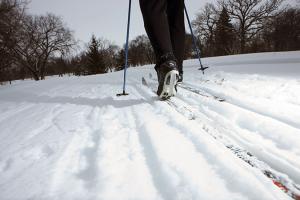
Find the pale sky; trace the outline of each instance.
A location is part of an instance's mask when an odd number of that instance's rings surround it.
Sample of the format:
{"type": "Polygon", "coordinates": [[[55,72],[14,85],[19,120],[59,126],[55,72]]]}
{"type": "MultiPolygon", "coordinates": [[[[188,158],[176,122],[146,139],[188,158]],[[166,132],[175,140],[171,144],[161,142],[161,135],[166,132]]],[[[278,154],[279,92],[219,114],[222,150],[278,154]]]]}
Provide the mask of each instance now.
{"type": "MultiPolygon", "coordinates": [[[[81,40],[81,45],[89,41],[93,33],[98,37],[102,37],[111,41],[118,45],[122,45],[125,43],[126,35],[128,4],[129,0],[31,0],[28,11],[33,14],[43,14],[50,12],[60,16],[70,29],[74,31],[76,39],[81,40]]],[[[138,35],[145,34],[143,23],[138,0],[132,0],[132,7],[130,37],[132,39],[138,35]]],[[[213,0],[190,0],[185,3],[192,21],[195,17],[196,13],[206,4],[204,3],[215,1],[213,0]]],[[[291,2],[295,0],[287,0],[291,2]]]]}
{"type": "MultiPolygon", "coordinates": [[[[98,37],[102,37],[111,41],[118,45],[122,45],[125,43],[126,35],[128,5],[129,1],[127,0],[31,0],[28,11],[33,14],[44,14],[48,12],[61,16],[69,28],[74,31],[75,37],[83,42],[88,42],[90,39],[93,33],[98,37]]],[[[130,37],[132,39],[138,35],[145,34],[143,23],[138,0],[132,0],[132,7],[130,37]]],[[[190,17],[193,19],[195,15],[209,0],[192,0],[186,3],[186,4],[190,17]]]]}

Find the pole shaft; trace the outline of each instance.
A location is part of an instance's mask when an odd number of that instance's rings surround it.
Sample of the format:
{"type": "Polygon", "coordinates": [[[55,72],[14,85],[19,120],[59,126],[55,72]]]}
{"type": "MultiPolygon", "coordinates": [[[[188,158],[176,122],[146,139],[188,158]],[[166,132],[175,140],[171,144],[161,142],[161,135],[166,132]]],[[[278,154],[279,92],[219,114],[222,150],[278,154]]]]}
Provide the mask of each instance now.
{"type": "Polygon", "coordinates": [[[203,74],[204,74],[203,66],[201,61],[200,52],[200,51],[197,45],[195,35],[194,35],[191,23],[187,10],[186,6],[184,4],[184,8],[187,19],[189,26],[192,37],[193,42],[194,46],[195,49],[199,60],[200,66],[202,70],[203,74]]]}
{"type": "Polygon", "coordinates": [[[131,8],[131,0],[129,0],[128,16],[127,27],[126,45],[125,50],[125,60],[124,77],[123,90],[123,94],[125,94],[126,86],[126,77],[128,65],[128,51],[129,41],[130,25],[131,8]]]}

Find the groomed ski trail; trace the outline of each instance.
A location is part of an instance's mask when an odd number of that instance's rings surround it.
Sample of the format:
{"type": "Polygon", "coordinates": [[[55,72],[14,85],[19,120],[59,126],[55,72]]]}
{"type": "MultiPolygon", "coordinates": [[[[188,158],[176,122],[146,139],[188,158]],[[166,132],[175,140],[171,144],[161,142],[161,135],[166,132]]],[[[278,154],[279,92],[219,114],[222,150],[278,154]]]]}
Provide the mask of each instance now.
{"type": "MultiPolygon", "coordinates": [[[[224,135],[220,132],[227,132],[231,129],[221,129],[216,126],[211,119],[199,112],[198,109],[187,104],[182,100],[183,98],[177,96],[165,101],[168,104],[178,112],[188,119],[191,120],[197,120],[200,130],[201,128],[211,136],[223,144],[227,148],[231,150],[236,156],[250,165],[259,170],[271,180],[280,188],[290,196],[298,200],[300,197],[300,189],[299,185],[292,180],[287,175],[272,168],[263,160],[259,160],[250,152],[242,148],[233,138],[227,135],[231,134],[224,135]]],[[[155,93],[155,89],[156,81],[147,80],[143,77],[142,81],[145,86],[155,93]]],[[[216,100],[216,98],[209,98],[216,96],[208,94],[203,96],[201,91],[200,97],[206,99],[212,99],[216,100]]],[[[183,88],[186,90],[198,94],[195,90],[200,91],[195,89],[189,89],[183,88]]],[[[218,102],[224,102],[223,100],[218,102]]],[[[183,86],[178,86],[181,88],[183,86]]]]}
{"type": "MultiPolygon", "coordinates": [[[[185,117],[165,102],[160,101],[152,91],[142,85],[141,78],[153,72],[152,66],[134,69],[130,69],[127,90],[130,96],[117,98],[116,93],[120,92],[122,72],[94,76],[57,78],[53,77],[39,83],[28,81],[0,87],[0,199],[39,199],[46,200],[103,199],[107,200],[120,199],[176,199],[184,200],[197,199],[211,200],[216,199],[250,199],[283,200],[291,198],[276,186],[266,176],[237,157],[219,141],[207,134],[206,130],[211,128],[219,134],[223,134],[273,168],[289,176],[295,183],[299,183],[298,173],[299,169],[299,131],[297,118],[290,124],[292,117],[285,114],[279,119],[275,112],[267,114],[261,108],[267,104],[273,109],[278,102],[271,97],[263,96],[264,83],[272,84],[276,79],[258,76],[253,76],[228,74],[223,72],[208,74],[207,82],[199,80],[196,60],[192,66],[186,65],[185,77],[193,87],[197,87],[202,83],[201,87],[225,98],[226,102],[219,102],[179,88],[178,100],[196,112],[201,123],[188,114],[185,117]],[[256,97],[248,91],[255,88],[264,100],[250,104],[249,109],[242,105],[244,97],[256,97]],[[246,85],[255,79],[261,84],[261,89],[246,85]]],[[[296,110],[300,105],[292,97],[298,98],[297,93],[281,88],[283,107],[293,105],[296,110]]],[[[287,86],[297,88],[300,82],[290,81],[287,86]]],[[[297,116],[296,112],[290,115],[297,116]]]]}
{"type": "MultiPolygon", "coordinates": [[[[255,101],[246,106],[240,106],[245,103],[235,103],[238,101],[231,100],[235,98],[224,94],[222,83],[226,80],[217,76],[211,78],[211,80],[200,80],[198,85],[186,83],[178,87],[179,92],[177,98],[191,106],[186,109],[193,119],[193,112],[188,111],[193,109],[200,112],[203,118],[218,124],[215,128],[220,132],[224,133],[241,147],[249,151],[261,160],[265,162],[274,169],[287,175],[299,186],[300,180],[300,165],[299,160],[300,134],[300,130],[290,125],[290,123],[284,123],[285,120],[278,120],[279,117],[265,114],[261,111],[254,112],[260,108],[255,108],[255,101]],[[210,101],[211,97],[216,97],[219,99],[224,99],[221,104],[214,101],[210,101]],[[204,97],[202,91],[207,93],[204,97]],[[200,96],[196,93],[200,91],[200,96]]],[[[290,118],[298,114],[299,107],[294,104],[290,104],[295,112],[290,111],[290,118]]],[[[273,106],[269,98],[263,101],[264,105],[273,106]]],[[[277,108],[277,112],[286,113],[287,111],[281,112],[284,110],[277,108]]],[[[300,124],[298,118],[294,117],[293,120],[300,124]]],[[[248,97],[244,97],[245,101],[249,101],[248,97]]],[[[281,105],[284,108],[289,106],[281,105]]]]}
{"type": "Polygon", "coordinates": [[[184,101],[200,110],[207,117],[211,119],[219,125],[215,127],[223,132],[241,146],[249,151],[262,160],[269,164],[273,168],[290,176],[296,183],[300,184],[300,170],[299,153],[300,139],[299,130],[288,123],[284,123],[273,118],[246,108],[231,102],[230,98],[226,97],[226,101],[222,104],[218,104],[212,101],[208,101],[195,95],[191,99],[191,93],[181,90],[180,91],[179,98],[183,99],[184,101]]]}

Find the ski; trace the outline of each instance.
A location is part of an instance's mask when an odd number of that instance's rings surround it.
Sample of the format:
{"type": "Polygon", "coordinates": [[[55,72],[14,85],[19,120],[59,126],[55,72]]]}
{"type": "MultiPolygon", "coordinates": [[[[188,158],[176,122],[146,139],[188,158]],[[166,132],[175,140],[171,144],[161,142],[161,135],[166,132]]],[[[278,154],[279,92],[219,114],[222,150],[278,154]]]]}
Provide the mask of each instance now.
{"type": "Polygon", "coordinates": [[[222,102],[226,101],[225,99],[214,95],[208,93],[208,92],[198,89],[194,88],[183,83],[179,84],[178,83],[178,87],[179,87],[186,90],[194,93],[203,97],[210,98],[211,98],[220,102],[222,102]]]}
{"type": "MultiPolygon", "coordinates": [[[[227,101],[223,98],[219,97],[215,95],[213,95],[203,90],[196,88],[193,87],[184,83],[179,83],[178,82],[177,87],[181,88],[185,90],[193,93],[203,97],[213,99],[217,101],[222,102],[227,101]]],[[[151,73],[149,73],[149,78],[154,81],[158,81],[155,79],[154,79],[151,73]]]]}
{"type": "MultiPolygon", "coordinates": [[[[176,101],[180,99],[176,98],[170,98],[163,101],[166,103],[179,113],[185,117],[190,120],[196,120],[203,125],[203,130],[216,140],[221,143],[235,155],[240,159],[245,162],[252,167],[257,169],[272,181],[275,185],[292,198],[296,200],[300,200],[300,186],[295,183],[286,175],[273,169],[267,164],[256,157],[250,152],[242,148],[223,135],[221,135],[211,126],[202,122],[200,119],[200,113],[199,113],[189,105],[182,101],[180,105],[176,101]],[[181,104],[184,103],[184,105],[181,104]]],[[[156,93],[154,89],[147,80],[143,76],[142,80],[142,84],[150,89],[155,95],[156,93]]]]}

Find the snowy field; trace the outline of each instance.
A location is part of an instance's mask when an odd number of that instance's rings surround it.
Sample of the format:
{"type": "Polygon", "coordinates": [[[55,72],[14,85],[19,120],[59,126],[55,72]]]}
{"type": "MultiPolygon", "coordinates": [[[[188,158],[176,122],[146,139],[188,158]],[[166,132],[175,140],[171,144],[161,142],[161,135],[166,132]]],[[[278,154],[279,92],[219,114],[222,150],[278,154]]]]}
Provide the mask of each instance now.
{"type": "Polygon", "coordinates": [[[41,82],[27,81],[18,81],[10,85],[0,86],[0,200],[97,200],[163,200],[274,200],[297,199],[300,182],[300,51],[296,52],[252,54],[223,57],[207,58],[202,61],[211,67],[204,77],[198,69],[198,60],[187,60],[184,65],[184,86],[226,100],[221,102],[213,98],[203,96],[182,87],[178,88],[178,96],[173,98],[169,103],[160,101],[149,87],[142,84],[142,77],[146,77],[153,88],[155,81],[149,78],[150,73],[156,78],[153,66],[147,66],[129,69],[127,91],[130,96],[116,97],[122,90],[122,72],[82,77],[53,77],[41,82]],[[255,158],[256,167],[253,167],[232,150],[233,146],[242,149],[255,158]],[[266,167],[282,178],[283,186],[273,181],[263,171],[266,167]],[[287,192],[287,187],[293,188],[294,194],[287,192]]]}

